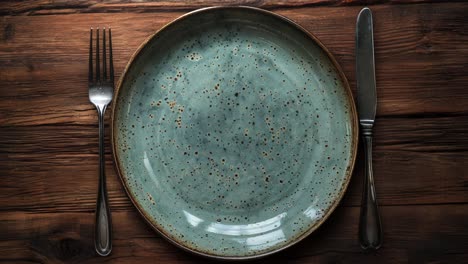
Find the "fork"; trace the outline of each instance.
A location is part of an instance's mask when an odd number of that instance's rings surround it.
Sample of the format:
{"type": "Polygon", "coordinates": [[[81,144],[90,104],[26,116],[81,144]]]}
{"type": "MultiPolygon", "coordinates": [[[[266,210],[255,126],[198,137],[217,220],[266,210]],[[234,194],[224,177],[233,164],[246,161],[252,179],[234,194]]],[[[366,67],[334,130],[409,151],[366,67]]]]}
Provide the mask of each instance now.
{"type": "Polygon", "coordinates": [[[113,96],[114,84],[114,75],[112,49],[111,28],[108,29],[109,41],[109,77],[107,72],[106,45],[106,29],[101,30],[103,34],[102,41],[102,63],[100,62],[99,37],[99,28],[96,29],[96,38],[95,68],[93,72],[93,28],[90,28],[90,35],[89,62],[89,100],[97,108],[99,123],[99,183],[95,221],[95,232],[94,239],[96,252],[102,256],[106,256],[110,254],[112,249],[112,243],[111,216],[108,203],[105,172],[104,143],[104,113],[113,96]],[[102,76],[101,74],[102,67],[102,76]]]}

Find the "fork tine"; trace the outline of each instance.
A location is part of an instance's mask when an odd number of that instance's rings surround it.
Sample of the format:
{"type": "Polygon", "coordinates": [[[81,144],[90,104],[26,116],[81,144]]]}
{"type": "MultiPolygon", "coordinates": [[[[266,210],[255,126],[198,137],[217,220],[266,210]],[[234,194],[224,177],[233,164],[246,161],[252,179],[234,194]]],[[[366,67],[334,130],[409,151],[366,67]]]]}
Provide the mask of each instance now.
{"type": "Polygon", "coordinates": [[[101,81],[100,76],[100,66],[99,49],[99,28],[97,28],[96,46],[96,82],[100,82],[101,81]]]}
{"type": "Polygon", "coordinates": [[[89,72],[88,77],[89,83],[92,83],[93,81],[93,71],[92,52],[92,44],[93,28],[91,28],[90,31],[90,38],[89,55],[89,72]]]}
{"type": "Polygon", "coordinates": [[[111,30],[110,26],[108,30],[109,36],[109,63],[110,77],[110,81],[113,86],[114,84],[114,70],[113,63],[112,46],[112,39],[111,34],[111,30]]]}
{"type": "Polygon", "coordinates": [[[106,54],[106,30],[104,27],[103,32],[103,64],[103,80],[107,81],[107,71],[106,54]]]}

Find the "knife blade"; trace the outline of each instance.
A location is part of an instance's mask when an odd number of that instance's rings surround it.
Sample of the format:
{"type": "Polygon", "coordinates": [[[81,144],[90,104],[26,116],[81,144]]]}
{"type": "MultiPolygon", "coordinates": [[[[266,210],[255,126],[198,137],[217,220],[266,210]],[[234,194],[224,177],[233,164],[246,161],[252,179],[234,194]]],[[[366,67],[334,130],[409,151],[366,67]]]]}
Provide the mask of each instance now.
{"type": "Polygon", "coordinates": [[[372,12],[368,7],[362,9],[358,16],[356,30],[356,69],[358,108],[358,113],[360,122],[365,122],[374,121],[376,113],[376,106],[377,102],[376,97],[375,67],[374,54],[373,25],[372,12]]]}
{"type": "Polygon", "coordinates": [[[373,125],[375,120],[377,100],[376,95],[375,68],[372,12],[368,7],[362,9],[357,18],[356,31],[356,68],[358,111],[359,119],[363,141],[365,157],[365,178],[361,206],[359,230],[359,239],[361,247],[365,250],[376,250],[382,245],[382,231],[373,177],[372,160],[372,145],[373,125]]]}

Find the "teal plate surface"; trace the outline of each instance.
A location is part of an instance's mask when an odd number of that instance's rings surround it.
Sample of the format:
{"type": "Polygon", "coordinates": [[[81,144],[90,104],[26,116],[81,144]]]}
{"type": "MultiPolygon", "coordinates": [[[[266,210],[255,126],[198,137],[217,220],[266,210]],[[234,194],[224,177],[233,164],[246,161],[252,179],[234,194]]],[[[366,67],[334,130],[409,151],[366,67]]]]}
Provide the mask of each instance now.
{"type": "Polygon", "coordinates": [[[316,229],[331,213],[341,198],[348,184],[356,155],[357,136],[356,113],[347,81],[332,57],[314,37],[286,18],[259,9],[238,7],[202,9],[188,14],[169,24],[150,38],[136,53],[122,77],[115,102],[113,117],[113,142],[115,162],[127,193],[135,205],[152,227],[171,241],[185,249],[202,255],[219,258],[242,259],[264,256],[292,245],[316,229]]]}

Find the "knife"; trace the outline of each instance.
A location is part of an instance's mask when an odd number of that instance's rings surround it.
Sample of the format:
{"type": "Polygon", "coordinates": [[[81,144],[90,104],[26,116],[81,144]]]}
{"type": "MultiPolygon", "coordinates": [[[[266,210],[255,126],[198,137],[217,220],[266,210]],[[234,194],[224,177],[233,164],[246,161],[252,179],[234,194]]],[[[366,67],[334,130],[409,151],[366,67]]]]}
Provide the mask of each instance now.
{"type": "Polygon", "coordinates": [[[356,69],[357,89],[358,113],[361,130],[361,134],[365,150],[365,176],[360,215],[359,234],[359,239],[361,247],[365,250],[376,250],[382,245],[382,232],[380,219],[374,183],[372,167],[372,147],[373,125],[375,120],[377,100],[376,95],[376,90],[374,60],[373,26],[372,13],[370,9],[366,7],[360,11],[357,19],[356,30],[356,69]]]}

